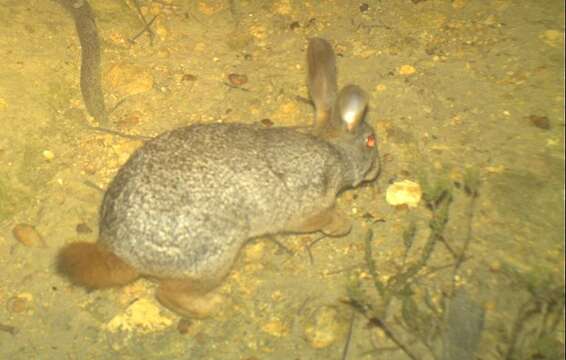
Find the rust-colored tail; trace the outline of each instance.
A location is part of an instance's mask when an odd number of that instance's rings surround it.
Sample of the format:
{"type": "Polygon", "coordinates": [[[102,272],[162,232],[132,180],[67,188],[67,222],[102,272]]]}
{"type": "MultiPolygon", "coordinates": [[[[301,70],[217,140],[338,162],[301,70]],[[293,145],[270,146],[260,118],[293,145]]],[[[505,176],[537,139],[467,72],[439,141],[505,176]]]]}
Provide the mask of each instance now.
{"type": "Polygon", "coordinates": [[[105,288],[124,285],[133,281],[139,276],[138,271],[123,261],[117,256],[108,250],[95,243],[81,242],[77,242],[68,245],[63,248],[59,254],[57,267],[59,272],[64,274],[70,279],[72,283],[91,289],[105,288]]]}

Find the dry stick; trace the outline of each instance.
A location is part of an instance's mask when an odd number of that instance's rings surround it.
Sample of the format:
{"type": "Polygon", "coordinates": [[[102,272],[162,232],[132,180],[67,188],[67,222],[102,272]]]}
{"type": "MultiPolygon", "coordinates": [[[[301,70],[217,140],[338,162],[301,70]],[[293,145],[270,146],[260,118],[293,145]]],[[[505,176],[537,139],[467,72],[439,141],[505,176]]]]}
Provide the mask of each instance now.
{"type": "Polygon", "coordinates": [[[459,253],[458,255],[455,250],[451,247],[443,236],[442,235],[439,239],[439,240],[445,247],[450,253],[454,259],[459,257],[459,253]]]}
{"type": "Polygon", "coordinates": [[[566,304],[562,303],[562,311],[557,311],[556,314],[559,315],[555,317],[552,321],[550,325],[550,330],[551,332],[555,332],[557,327],[562,319],[562,315],[564,311],[564,307],[565,305],[566,304]]]}
{"type": "Polygon", "coordinates": [[[312,106],[314,106],[314,103],[310,99],[297,95],[296,97],[295,95],[295,100],[302,103],[312,106]]]}
{"type": "Polygon", "coordinates": [[[417,360],[418,358],[399,340],[397,338],[392,332],[383,322],[383,321],[377,318],[372,318],[374,319],[370,319],[370,323],[382,329],[382,330],[389,339],[395,343],[409,358],[413,360],[417,360]]]}
{"type": "Polygon", "coordinates": [[[356,311],[363,315],[369,321],[369,325],[377,326],[377,327],[381,328],[384,333],[390,340],[394,342],[396,346],[404,352],[407,356],[413,360],[419,359],[413,355],[406,345],[404,345],[381,319],[375,316],[369,316],[367,312],[376,313],[371,309],[371,305],[361,303],[355,299],[350,298],[346,303],[352,307],[356,311]]]}
{"type": "Polygon", "coordinates": [[[350,271],[363,266],[367,264],[365,263],[360,263],[352,265],[343,268],[328,272],[325,272],[324,274],[329,276],[330,275],[336,275],[345,272],[350,271]]]}
{"type": "Polygon", "coordinates": [[[405,271],[392,277],[387,284],[387,288],[397,292],[399,286],[405,283],[413,277],[426,265],[434,250],[436,244],[441,238],[447,222],[449,209],[452,199],[450,194],[444,194],[439,201],[440,206],[434,206],[433,209],[432,219],[429,224],[431,232],[422,252],[421,258],[417,262],[413,264],[405,271]]]}
{"type": "Polygon", "coordinates": [[[237,29],[239,26],[241,14],[240,7],[240,1],[238,0],[230,0],[230,10],[234,19],[236,26],[237,29]]]}
{"type": "Polygon", "coordinates": [[[307,253],[308,253],[311,265],[315,264],[314,263],[314,259],[311,250],[312,246],[313,246],[321,240],[327,237],[327,235],[323,235],[318,238],[314,240],[308,244],[306,246],[307,253]]]}
{"type": "Polygon", "coordinates": [[[103,193],[106,191],[93,182],[89,180],[85,180],[84,182],[83,180],[83,184],[96,190],[103,193]]]}
{"type": "Polygon", "coordinates": [[[135,40],[145,32],[147,31],[149,36],[151,46],[153,45],[153,41],[155,36],[154,32],[150,29],[151,24],[154,22],[157,17],[158,16],[154,16],[154,17],[149,23],[147,22],[143,13],[139,5],[137,0],[134,0],[133,2],[136,9],[141,20],[144,25],[144,27],[141,32],[129,40],[131,43],[135,43],[135,40]]]}
{"type": "Polygon", "coordinates": [[[352,311],[350,323],[346,341],[342,354],[342,360],[346,360],[348,355],[349,347],[350,345],[353,332],[353,328],[355,320],[356,311],[353,308],[352,311]]]}
{"type": "Polygon", "coordinates": [[[113,135],[119,136],[125,138],[134,140],[147,141],[152,139],[154,138],[146,136],[140,135],[133,135],[127,134],[114,130],[102,127],[98,127],[92,126],[87,125],[86,128],[94,131],[107,133],[113,135]]]}
{"type": "Polygon", "coordinates": [[[16,335],[19,331],[20,330],[13,326],[0,323],[0,331],[6,332],[11,334],[12,335],[16,335]]]}
{"type": "MultiPolygon", "coordinates": [[[[85,128],[89,130],[107,133],[113,135],[133,140],[147,141],[152,139],[154,137],[150,137],[142,135],[132,135],[128,134],[118,131],[103,127],[101,127],[86,125],[85,128]]],[[[123,98],[123,99],[117,102],[114,106],[108,113],[108,115],[112,113],[121,105],[125,102],[127,98],[123,98]]]]}
{"type": "Polygon", "coordinates": [[[386,290],[384,284],[379,280],[374,260],[373,259],[371,242],[373,239],[373,232],[370,228],[366,234],[365,243],[365,257],[368,268],[369,273],[372,278],[375,287],[381,297],[384,298],[386,297],[386,290]]]}
{"type": "MultiPolygon", "coordinates": [[[[453,268],[455,265],[455,263],[451,263],[449,264],[438,266],[429,266],[427,270],[422,272],[419,276],[419,278],[424,278],[427,276],[442,270],[449,268],[453,268]]],[[[462,262],[465,262],[473,258],[473,256],[468,256],[464,258],[462,262]]]]}
{"type": "Polygon", "coordinates": [[[273,242],[274,243],[280,248],[285,251],[288,255],[293,256],[295,255],[295,253],[282,243],[275,238],[274,236],[270,235],[271,236],[267,236],[266,239],[273,242]]]}
{"type": "Polygon", "coordinates": [[[536,339],[540,339],[541,337],[545,332],[545,326],[547,323],[552,310],[552,304],[546,303],[542,305],[542,316],[540,316],[540,324],[536,329],[536,335],[534,336],[536,339]]]}
{"type": "Polygon", "coordinates": [[[98,122],[104,126],[108,123],[108,114],[104,102],[104,98],[101,85],[101,72],[100,68],[101,58],[99,40],[94,15],[90,6],[86,0],[61,0],[64,6],[69,9],[73,17],[75,24],[81,47],[81,57],[80,86],[86,108],[89,114],[95,118],[98,122]]]}
{"type": "Polygon", "coordinates": [[[477,200],[478,195],[476,191],[474,191],[470,194],[471,198],[470,203],[467,214],[467,223],[466,236],[463,248],[456,258],[454,267],[452,275],[452,292],[454,292],[455,286],[455,278],[460,268],[464,261],[466,253],[469,247],[472,237],[472,226],[477,200]]]}
{"type": "MultiPolygon", "coordinates": [[[[416,342],[417,341],[421,344],[428,349],[433,359],[438,359],[438,358],[432,346],[419,335],[417,334],[412,336],[417,340],[413,340],[416,342]]],[[[414,332],[406,325],[404,323],[398,316],[394,316],[394,320],[398,323],[402,325],[400,326],[408,332],[414,334],[414,332]]],[[[414,342],[409,343],[412,345],[413,343],[414,342]]]]}
{"type": "Polygon", "coordinates": [[[538,305],[536,302],[533,304],[532,300],[531,300],[521,306],[519,313],[513,325],[513,326],[510,338],[510,343],[504,360],[510,360],[514,359],[514,355],[518,339],[528,319],[537,314],[540,310],[538,305]],[[530,305],[534,305],[535,306],[528,309],[530,305]]]}
{"type": "Polygon", "coordinates": [[[153,43],[154,34],[150,27],[154,22],[157,18],[156,14],[148,23],[146,23],[145,18],[142,18],[145,25],[144,25],[143,29],[131,38],[127,40],[131,43],[135,45],[135,42],[143,33],[148,32],[149,35],[150,33],[150,45],[154,44],[153,43]]]}
{"type": "Polygon", "coordinates": [[[240,90],[246,92],[250,92],[250,90],[246,88],[241,87],[233,85],[227,82],[223,82],[224,85],[232,89],[235,89],[240,90]]]}

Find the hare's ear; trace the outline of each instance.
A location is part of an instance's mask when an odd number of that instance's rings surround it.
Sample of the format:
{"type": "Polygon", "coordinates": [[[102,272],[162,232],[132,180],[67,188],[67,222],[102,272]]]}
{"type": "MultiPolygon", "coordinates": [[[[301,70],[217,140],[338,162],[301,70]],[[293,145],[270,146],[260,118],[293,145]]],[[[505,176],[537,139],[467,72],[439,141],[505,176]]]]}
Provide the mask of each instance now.
{"type": "Polygon", "coordinates": [[[336,102],[335,112],[333,115],[333,120],[336,124],[340,123],[343,128],[350,132],[354,132],[363,120],[364,119],[368,104],[368,94],[362,89],[355,85],[348,85],[341,89],[336,102]]]}
{"type": "Polygon", "coordinates": [[[336,98],[337,88],[335,55],[331,45],[326,40],[319,38],[313,38],[309,40],[307,52],[308,76],[308,82],[310,95],[315,107],[316,113],[316,117],[314,123],[314,129],[317,131],[325,126],[330,119],[332,107],[336,98]]]}

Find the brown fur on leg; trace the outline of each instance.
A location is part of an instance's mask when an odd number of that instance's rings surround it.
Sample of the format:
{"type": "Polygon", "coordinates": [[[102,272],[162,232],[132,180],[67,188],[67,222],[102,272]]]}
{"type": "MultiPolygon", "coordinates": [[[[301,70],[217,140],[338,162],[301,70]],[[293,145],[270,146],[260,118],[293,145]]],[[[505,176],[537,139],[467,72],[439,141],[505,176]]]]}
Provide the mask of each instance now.
{"type": "Polygon", "coordinates": [[[156,295],[159,302],[170,310],[182,316],[190,318],[205,318],[210,316],[218,310],[218,305],[223,302],[223,297],[210,289],[213,284],[204,284],[192,281],[188,279],[182,280],[161,280],[156,295]]]}
{"type": "Polygon", "coordinates": [[[117,256],[108,250],[95,243],[77,242],[68,245],[63,248],[59,254],[57,267],[59,272],[65,275],[70,279],[72,283],[91,289],[105,288],[124,285],[133,281],[139,276],[138,271],[123,261],[117,256]]]}

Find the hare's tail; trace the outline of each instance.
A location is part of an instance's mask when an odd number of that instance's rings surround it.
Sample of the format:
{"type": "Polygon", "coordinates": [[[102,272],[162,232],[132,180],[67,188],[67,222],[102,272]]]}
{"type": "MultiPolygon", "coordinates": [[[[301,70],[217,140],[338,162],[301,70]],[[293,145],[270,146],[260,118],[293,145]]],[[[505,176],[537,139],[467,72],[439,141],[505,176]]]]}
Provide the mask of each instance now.
{"type": "Polygon", "coordinates": [[[68,245],[63,248],[59,254],[57,266],[59,272],[65,275],[70,279],[72,283],[91,289],[105,288],[124,285],[133,281],[140,276],[138,271],[126,263],[117,256],[108,250],[95,243],[81,242],[77,242],[68,245]]]}

